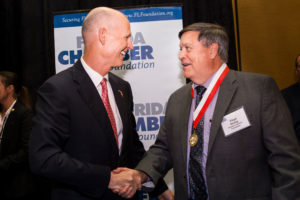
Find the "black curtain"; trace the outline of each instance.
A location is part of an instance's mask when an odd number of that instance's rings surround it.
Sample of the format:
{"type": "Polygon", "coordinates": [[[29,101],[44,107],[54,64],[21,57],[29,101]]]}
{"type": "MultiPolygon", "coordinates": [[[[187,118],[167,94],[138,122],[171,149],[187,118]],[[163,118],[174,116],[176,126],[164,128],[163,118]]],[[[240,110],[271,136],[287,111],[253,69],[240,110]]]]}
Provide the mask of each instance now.
{"type": "Polygon", "coordinates": [[[152,6],[183,5],[183,25],[185,26],[198,21],[216,23],[225,27],[228,33],[230,40],[229,60],[228,64],[230,68],[237,69],[237,65],[235,45],[232,6],[232,0],[137,0],[46,0],[1,0],[0,5],[0,16],[2,20],[2,26],[0,34],[0,42],[3,53],[0,70],[7,70],[16,72],[21,78],[23,85],[27,86],[31,92],[33,97],[35,92],[44,81],[55,73],[52,23],[52,16],[54,12],[80,10],[87,10],[99,6],[106,6],[116,8],[123,8],[145,6],[152,6]]]}

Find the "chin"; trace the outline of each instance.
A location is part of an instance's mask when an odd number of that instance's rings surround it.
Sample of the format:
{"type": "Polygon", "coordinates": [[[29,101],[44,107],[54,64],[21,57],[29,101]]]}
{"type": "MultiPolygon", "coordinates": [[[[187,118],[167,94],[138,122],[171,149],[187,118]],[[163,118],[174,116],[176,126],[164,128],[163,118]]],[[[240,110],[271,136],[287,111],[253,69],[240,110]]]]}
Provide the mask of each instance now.
{"type": "Polygon", "coordinates": [[[191,77],[190,73],[189,73],[185,71],[184,72],[183,74],[185,78],[190,78],[191,77]]]}
{"type": "Polygon", "coordinates": [[[121,64],[118,65],[118,67],[121,67],[123,65],[123,61],[119,63],[121,64]]]}
{"type": "Polygon", "coordinates": [[[114,67],[121,67],[123,64],[123,60],[117,63],[115,63],[114,67]]]}

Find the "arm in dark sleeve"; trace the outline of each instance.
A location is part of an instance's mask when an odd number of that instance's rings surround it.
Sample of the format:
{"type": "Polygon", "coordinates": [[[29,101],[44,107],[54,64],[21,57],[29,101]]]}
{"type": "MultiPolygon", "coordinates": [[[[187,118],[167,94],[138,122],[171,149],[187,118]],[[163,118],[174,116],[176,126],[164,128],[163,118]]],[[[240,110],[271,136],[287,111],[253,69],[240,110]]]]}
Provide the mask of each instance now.
{"type": "Polygon", "coordinates": [[[106,192],[110,177],[110,170],[108,166],[94,164],[82,161],[74,158],[64,151],[64,145],[70,138],[71,134],[69,126],[71,121],[68,106],[71,97],[66,96],[66,90],[60,86],[56,86],[52,83],[46,83],[40,88],[36,108],[36,115],[34,120],[34,124],[29,144],[29,158],[31,170],[35,173],[50,179],[67,185],[74,188],[82,193],[93,197],[98,198],[106,192]]]}
{"type": "Polygon", "coordinates": [[[272,195],[273,199],[279,199],[283,200],[294,199],[300,199],[300,151],[292,124],[291,116],[274,80],[270,78],[264,80],[262,99],[262,123],[263,139],[266,147],[269,152],[268,160],[271,170],[273,179],[272,190],[272,195]]]}
{"type": "MultiPolygon", "coordinates": [[[[133,135],[133,145],[131,145],[132,149],[131,151],[131,155],[133,155],[132,159],[135,164],[131,167],[135,167],[142,158],[145,153],[145,151],[144,147],[142,143],[139,139],[138,134],[136,131],[136,121],[133,114],[132,115],[133,109],[133,105],[132,94],[130,86],[129,87],[129,94],[130,99],[129,102],[131,102],[131,120],[133,135]]],[[[165,182],[161,176],[153,191],[149,192],[149,195],[152,197],[156,197],[166,191],[168,188],[167,184],[165,182]]]]}
{"type": "Polygon", "coordinates": [[[21,138],[16,138],[17,140],[15,141],[18,149],[15,153],[10,154],[1,159],[0,160],[0,168],[2,172],[12,169],[25,166],[23,164],[27,164],[28,154],[28,141],[32,126],[32,112],[28,109],[27,109],[20,107],[20,110],[17,111],[21,113],[15,114],[17,115],[15,121],[14,127],[5,127],[4,131],[9,131],[6,133],[2,133],[5,134],[11,134],[9,133],[12,129],[12,131],[16,131],[19,133],[13,133],[20,137],[21,138]]]}
{"type": "Polygon", "coordinates": [[[167,184],[163,181],[162,177],[164,177],[167,172],[172,168],[172,161],[168,145],[167,132],[170,121],[168,116],[169,111],[170,105],[172,102],[171,98],[170,98],[167,106],[165,118],[160,128],[157,138],[155,142],[145,154],[142,159],[136,167],[136,169],[141,171],[145,173],[151,180],[155,184],[156,188],[166,188],[164,189],[163,189],[158,192],[154,190],[153,195],[160,194],[167,189],[167,184]]]}
{"type": "Polygon", "coordinates": [[[167,115],[166,116],[159,131],[158,136],[155,142],[146,153],[143,158],[139,163],[136,168],[136,169],[141,171],[147,174],[152,181],[153,181],[155,185],[159,183],[160,179],[172,168],[172,165],[171,156],[168,150],[166,125],[168,120],[167,115]]]}

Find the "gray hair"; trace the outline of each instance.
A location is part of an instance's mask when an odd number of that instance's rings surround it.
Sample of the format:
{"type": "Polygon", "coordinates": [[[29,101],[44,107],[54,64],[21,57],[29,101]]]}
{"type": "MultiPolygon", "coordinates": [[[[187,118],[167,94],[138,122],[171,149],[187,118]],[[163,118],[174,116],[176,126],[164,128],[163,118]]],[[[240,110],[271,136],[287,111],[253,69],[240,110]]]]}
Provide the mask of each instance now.
{"type": "Polygon", "coordinates": [[[199,33],[198,40],[204,40],[205,44],[204,42],[205,47],[209,46],[213,43],[217,43],[219,47],[218,50],[218,54],[223,61],[226,62],[228,61],[228,55],[229,41],[228,36],[225,30],[222,26],[216,24],[206,23],[195,23],[186,27],[179,32],[179,39],[185,32],[192,31],[198,31],[199,33]]]}

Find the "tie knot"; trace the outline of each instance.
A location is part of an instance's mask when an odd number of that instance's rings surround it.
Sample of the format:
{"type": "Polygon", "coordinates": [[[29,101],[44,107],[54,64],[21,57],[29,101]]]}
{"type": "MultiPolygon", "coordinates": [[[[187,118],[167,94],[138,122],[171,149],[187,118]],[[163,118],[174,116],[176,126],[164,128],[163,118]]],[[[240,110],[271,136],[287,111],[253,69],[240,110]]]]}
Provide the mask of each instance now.
{"type": "Polygon", "coordinates": [[[202,96],[204,93],[206,89],[204,86],[198,85],[200,86],[198,86],[195,88],[198,96],[202,96]]]}
{"type": "Polygon", "coordinates": [[[106,78],[103,78],[101,82],[100,83],[103,89],[104,86],[106,89],[106,80],[107,82],[106,78]]]}

